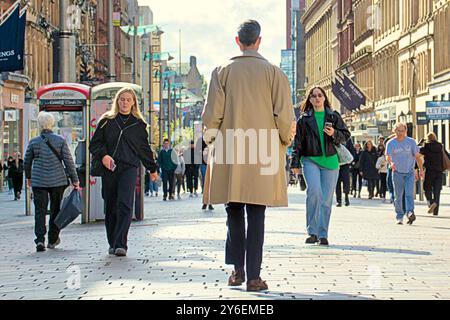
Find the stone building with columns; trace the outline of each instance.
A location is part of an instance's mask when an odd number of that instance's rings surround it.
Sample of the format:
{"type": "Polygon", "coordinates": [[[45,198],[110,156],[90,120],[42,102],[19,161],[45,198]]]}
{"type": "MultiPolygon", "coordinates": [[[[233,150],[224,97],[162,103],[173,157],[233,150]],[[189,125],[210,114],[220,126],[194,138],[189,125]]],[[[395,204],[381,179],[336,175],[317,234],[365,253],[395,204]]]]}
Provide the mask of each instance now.
{"type": "Polygon", "coordinates": [[[336,1],[322,0],[306,0],[305,12],[301,18],[301,22],[305,29],[305,39],[306,63],[305,67],[306,87],[307,94],[313,86],[321,86],[326,92],[333,105],[337,106],[337,101],[333,96],[331,92],[331,86],[335,71],[337,67],[336,62],[336,45],[333,49],[333,44],[337,41],[336,1]]]}

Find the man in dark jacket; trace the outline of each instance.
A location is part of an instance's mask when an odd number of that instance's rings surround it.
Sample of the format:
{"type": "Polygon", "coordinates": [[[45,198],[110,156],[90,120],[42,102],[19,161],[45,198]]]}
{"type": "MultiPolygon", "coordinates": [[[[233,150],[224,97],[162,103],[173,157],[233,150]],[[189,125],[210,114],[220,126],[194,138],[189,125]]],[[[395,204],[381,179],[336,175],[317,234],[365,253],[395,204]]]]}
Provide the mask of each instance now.
{"type": "Polygon", "coordinates": [[[199,169],[201,162],[201,152],[197,152],[197,149],[193,140],[191,140],[189,149],[185,150],[184,155],[186,170],[187,188],[190,194],[190,197],[197,196],[199,173],[199,169]]]}
{"type": "Polygon", "coordinates": [[[427,136],[427,141],[424,146],[420,149],[420,153],[424,156],[424,162],[425,174],[424,185],[423,185],[429,208],[428,213],[438,216],[439,210],[440,196],[442,188],[443,180],[443,145],[437,141],[435,134],[431,132],[427,136]]]}
{"type": "Polygon", "coordinates": [[[158,158],[158,164],[161,169],[162,174],[163,188],[163,201],[167,201],[167,195],[169,195],[169,200],[174,200],[174,189],[175,171],[177,164],[173,161],[172,156],[172,148],[170,148],[170,143],[168,139],[163,140],[163,147],[160,152],[158,158]]]}

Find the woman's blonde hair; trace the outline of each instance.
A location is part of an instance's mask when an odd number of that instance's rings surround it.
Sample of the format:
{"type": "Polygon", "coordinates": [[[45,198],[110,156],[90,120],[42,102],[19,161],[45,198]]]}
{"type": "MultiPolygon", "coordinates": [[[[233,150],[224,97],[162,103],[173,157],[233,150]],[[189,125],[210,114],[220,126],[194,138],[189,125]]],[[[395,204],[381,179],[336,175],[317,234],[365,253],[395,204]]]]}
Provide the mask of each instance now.
{"type": "Polygon", "coordinates": [[[130,87],[124,87],[118,91],[113,101],[111,110],[106,112],[101,116],[100,120],[105,119],[103,118],[109,119],[113,119],[118,115],[120,110],[119,105],[119,99],[122,94],[126,93],[130,93],[133,97],[134,103],[131,110],[131,114],[136,117],[136,118],[141,120],[146,124],[147,124],[142,114],[139,109],[138,103],[137,96],[134,90],[130,87]]]}
{"type": "Polygon", "coordinates": [[[428,142],[437,141],[437,138],[435,133],[433,132],[429,132],[427,135],[427,140],[428,142]]]}

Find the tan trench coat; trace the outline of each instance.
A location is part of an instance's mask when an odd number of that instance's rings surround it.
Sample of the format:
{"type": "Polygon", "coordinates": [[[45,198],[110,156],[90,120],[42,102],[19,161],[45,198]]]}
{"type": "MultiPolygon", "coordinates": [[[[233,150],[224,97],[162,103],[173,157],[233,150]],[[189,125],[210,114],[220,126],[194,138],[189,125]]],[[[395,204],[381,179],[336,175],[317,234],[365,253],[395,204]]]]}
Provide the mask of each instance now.
{"type": "Polygon", "coordinates": [[[286,149],[292,141],[295,130],[295,119],[288,77],[276,66],[271,64],[255,51],[244,51],[243,55],[232,58],[228,64],[217,68],[213,71],[206,104],[203,111],[202,118],[206,131],[203,138],[210,147],[210,154],[205,182],[204,203],[216,204],[234,202],[272,206],[288,206],[286,175],[285,171],[286,149]],[[245,150],[245,161],[238,162],[237,157],[239,150],[245,150]],[[246,132],[250,137],[254,132],[253,139],[248,139],[242,144],[246,132]],[[228,129],[243,129],[237,133],[228,129]],[[211,133],[210,129],[217,129],[217,133],[211,133]],[[227,135],[227,130],[237,136],[227,135]],[[267,137],[274,137],[274,139],[264,138],[264,132],[267,137]]]}

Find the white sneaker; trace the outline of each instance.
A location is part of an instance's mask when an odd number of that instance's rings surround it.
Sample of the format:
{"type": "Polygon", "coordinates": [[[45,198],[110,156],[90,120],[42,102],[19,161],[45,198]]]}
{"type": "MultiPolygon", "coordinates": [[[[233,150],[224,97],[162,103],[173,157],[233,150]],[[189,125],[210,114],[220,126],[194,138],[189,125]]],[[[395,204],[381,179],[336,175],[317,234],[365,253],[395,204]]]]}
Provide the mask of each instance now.
{"type": "Polygon", "coordinates": [[[403,225],[403,219],[397,219],[397,223],[395,224],[399,225],[403,225]]]}

